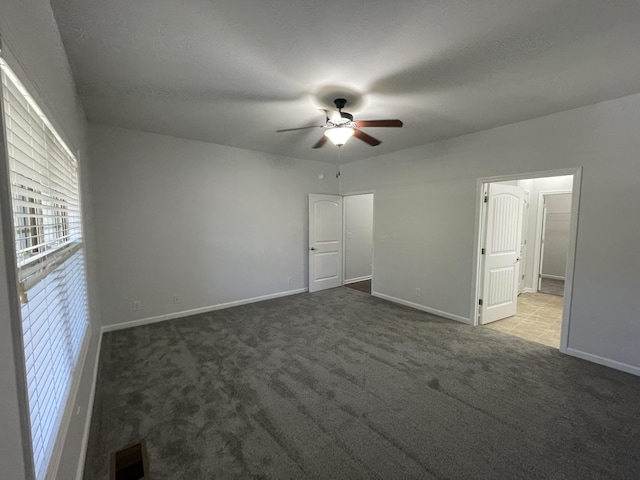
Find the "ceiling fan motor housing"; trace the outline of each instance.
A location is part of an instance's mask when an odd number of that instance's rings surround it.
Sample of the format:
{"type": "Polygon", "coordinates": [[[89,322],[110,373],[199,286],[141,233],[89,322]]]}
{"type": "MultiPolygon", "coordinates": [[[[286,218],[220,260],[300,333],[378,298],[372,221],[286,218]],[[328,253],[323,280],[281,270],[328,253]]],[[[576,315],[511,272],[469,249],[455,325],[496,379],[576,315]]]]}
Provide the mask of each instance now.
{"type": "Polygon", "coordinates": [[[347,102],[347,100],[343,98],[338,98],[334,100],[334,104],[336,105],[336,108],[340,110],[340,109],[344,108],[347,102]]]}
{"type": "Polygon", "coordinates": [[[342,112],[342,108],[344,108],[347,102],[347,100],[343,98],[338,98],[334,100],[334,103],[340,114],[341,118],[347,119],[352,122],[353,122],[353,115],[349,113],[345,112],[342,112]]]}

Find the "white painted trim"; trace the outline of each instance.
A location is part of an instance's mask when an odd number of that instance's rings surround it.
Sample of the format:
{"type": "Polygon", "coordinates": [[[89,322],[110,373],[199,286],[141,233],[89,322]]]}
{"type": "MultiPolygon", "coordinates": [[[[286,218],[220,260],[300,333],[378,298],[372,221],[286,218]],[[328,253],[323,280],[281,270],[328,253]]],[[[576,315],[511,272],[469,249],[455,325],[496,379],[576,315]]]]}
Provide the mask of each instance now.
{"type": "Polygon", "coordinates": [[[543,278],[559,280],[565,280],[565,277],[563,276],[552,275],[546,274],[541,274],[539,275],[543,278]]]}
{"type": "Polygon", "coordinates": [[[396,303],[406,306],[435,315],[451,320],[470,325],[471,321],[467,318],[432,308],[412,302],[408,301],[384,294],[377,292],[372,292],[372,296],[376,297],[396,303]]]}
{"type": "Polygon", "coordinates": [[[352,279],[344,280],[344,285],[355,283],[372,279],[372,275],[366,275],[368,276],[364,276],[352,279]]]}
{"type": "Polygon", "coordinates": [[[208,306],[162,315],[124,322],[116,324],[103,326],[102,332],[108,332],[170,320],[217,310],[268,300],[296,294],[308,292],[308,287],[299,289],[281,292],[255,297],[214,305],[208,306]]]}
{"type": "Polygon", "coordinates": [[[567,168],[555,170],[551,170],[536,172],[530,172],[518,174],[511,174],[483,177],[479,178],[478,181],[480,184],[519,180],[543,178],[560,176],[575,175],[577,171],[582,169],[582,167],[574,167],[572,168],[567,168]]]}
{"type": "Polygon", "coordinates": [[[569,241],[565,274],[565,278],[563,302],[563,315],[561,327],[560,352],[566,353],[568,349],[570,326],[574,276],[575,272],[575,261],[578,231],[581,190],[582,166],[575,173],[573,177],[571,215],[569,233],[569,241]]]}
{"type": "Polygon", "coordinates": [[[80,455],[76,477],[76,480],[83,480],[84,469],[86,460],[86,454],[88,447],[89,438],[95,400],[95,394],[97,386],[98,373],[104,328],[102,327],[99,335],[95,361],[91,385],[90,395],[87,407],[85,423],[80,450],[80,455]]]}
{"type": "Polygon", "coordinates": [[[522,292],[523,293],[535,293],[535,290],[529,287],[525,287],[522,292]]]}
{"type": "Polygon", "coordinates": [[[638,376],[640,376],[640,367],[635,366],[613,360],[571,348],[567,348],[565,353],[571,356],[595,363],[601,365],[638,376]]]}
{"type": "Polygon", "coordinates": [[[559,351],[567,354],[571,317],[571,307],[573,291],[573,279],[574,275],[580,201],[581,187],[582,167],[537,172],[478,178],[476,185],[476,212],[474,226],[474,250],[475,260],[472,265],[472,289],[470,315],[471,325],[478,325],[477,307],[480,294],[479,289],[480,284],[479,277],[481,273],[480,268],[481,257],[480,253],[481,243],[480,239],[481,235],[483,198],[484,184],[494,182],[569,175],[573,175],[572,196],[572,211],[570,225],[570,232],[565,279],[560,345],[559,351]]]}
{"type": "Polygon", "coordinates": [[[80,352],[75,366],[82,366],[82,368],[76,368],[73,377],[62,418],[57,433],[53,451],[51,455],[45,478],[56,478],[63,451],[66,438],[76,404],[77,396],[87,355],[89,345],[91,341],[91,327],[90,323],[87,327],[80,352]]]}

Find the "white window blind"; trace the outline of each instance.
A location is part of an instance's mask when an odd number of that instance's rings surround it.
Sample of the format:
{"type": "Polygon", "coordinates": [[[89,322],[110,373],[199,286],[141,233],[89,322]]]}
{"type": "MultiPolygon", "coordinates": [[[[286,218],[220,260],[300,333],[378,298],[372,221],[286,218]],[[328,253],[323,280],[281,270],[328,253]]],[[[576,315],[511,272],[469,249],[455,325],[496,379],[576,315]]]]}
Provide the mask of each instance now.
{"type": "Polygon", "coordinates": [[[21,302],[22,326],[33,454],[37,480],[44,479],[47,473],[67,402],[80,349],[87,327],[87,301],[78,171],[77,160],[7,64],[0,58],[5,128],[8,157],[19,287],[21,302]]]}

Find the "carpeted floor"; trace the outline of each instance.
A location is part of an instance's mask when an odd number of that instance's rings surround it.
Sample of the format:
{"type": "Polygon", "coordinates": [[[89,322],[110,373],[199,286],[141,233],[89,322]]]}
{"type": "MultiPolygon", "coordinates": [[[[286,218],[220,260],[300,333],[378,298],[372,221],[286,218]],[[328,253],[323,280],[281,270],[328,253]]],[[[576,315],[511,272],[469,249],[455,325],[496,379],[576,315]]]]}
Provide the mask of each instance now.
{"type": "Polygon", "coordinates": [[[338,288],[310,294],[298,295],[105,334],[85,474],[87,480],[107,480],[109,452],[145,437],[147,444],[153,480],[242,479],[640,479],[640,378],[559,354],[557,350],[488,329],[474,328],[381,300],[352,289],[338,288]]]}
{"type": "Polygon", "coordinates": [[[564,296],[564,280],[553,279],[547,278],[542,278],[540,287],[539,292],[542,293],[559,296],[564,296]]]}

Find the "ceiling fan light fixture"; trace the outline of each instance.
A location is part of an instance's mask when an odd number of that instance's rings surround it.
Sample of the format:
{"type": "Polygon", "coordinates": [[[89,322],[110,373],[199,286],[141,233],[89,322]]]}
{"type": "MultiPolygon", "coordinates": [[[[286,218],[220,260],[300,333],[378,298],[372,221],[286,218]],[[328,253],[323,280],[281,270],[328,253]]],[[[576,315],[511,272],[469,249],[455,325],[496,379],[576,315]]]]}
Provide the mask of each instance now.
{"type": "Polygon", "coordinates": [[[335,127],[325,130],[325,136],[329,138],[335,145],[339,147],[345,144],[354,133],[354,129],[350,127],[335,127]]]}

